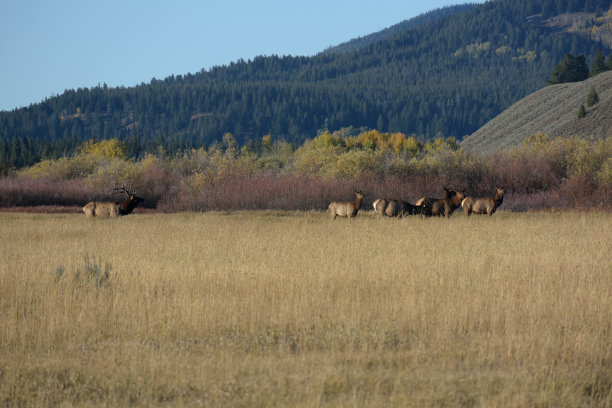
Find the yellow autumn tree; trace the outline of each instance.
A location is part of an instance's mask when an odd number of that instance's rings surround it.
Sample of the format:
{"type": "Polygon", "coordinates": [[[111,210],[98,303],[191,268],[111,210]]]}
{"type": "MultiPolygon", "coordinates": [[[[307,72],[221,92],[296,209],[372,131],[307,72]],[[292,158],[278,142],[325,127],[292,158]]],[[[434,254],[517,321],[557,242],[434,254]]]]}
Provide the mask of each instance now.
{"type": "Polygon", "coordinates": [[[110,158],[125,159],[127,156],[127,145],[123,142],[113,138],[96,142],[92,139],[84,143],[79,149],[80,152],[104,158],[110,158]]]}

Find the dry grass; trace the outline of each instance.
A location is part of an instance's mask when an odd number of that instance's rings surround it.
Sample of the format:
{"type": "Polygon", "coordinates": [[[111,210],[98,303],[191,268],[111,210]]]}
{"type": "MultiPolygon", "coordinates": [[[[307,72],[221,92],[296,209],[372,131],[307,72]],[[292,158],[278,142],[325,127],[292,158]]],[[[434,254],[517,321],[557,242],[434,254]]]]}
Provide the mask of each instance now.
{"type": "Polygon", "coordinates": [[[77,214],[0,214],[0,405],[7,406],[149,406],[162,405],[211,406],[401,406],[566,407],[612,405],[612,213],[496,213],[492,218],[455,215],[449,219],[378,219],[364,212],[353,221],[332,219],[321,213],[240,212],[166,215],[139,214],[112,220],[88,220],[77,214]],[[98,286],[73,279],[76,269],[83,269],[85,258],[111,267],[109,284],[98,286]],[[59,265],[65,273],[57,280],[59,265]]]}

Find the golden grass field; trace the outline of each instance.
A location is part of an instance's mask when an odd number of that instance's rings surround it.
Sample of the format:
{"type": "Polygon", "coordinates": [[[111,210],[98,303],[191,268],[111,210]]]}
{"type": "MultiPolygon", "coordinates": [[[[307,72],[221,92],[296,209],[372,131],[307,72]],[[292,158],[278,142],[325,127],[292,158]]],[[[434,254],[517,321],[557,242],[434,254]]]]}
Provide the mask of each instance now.
{"type": "Polygon", "coordinates": [[[449,219],[379,219],[364,211],[355,220],[331,219],[323,212],[270,212],[135,214],[117,219],[87,219],[81,214],[0,214],[0,406],[120,406],[463,407],[612,407],[612,212],[512,213],[501,211],[491,217],[454,215],[449,219]],[[74,277],[78,269],[83,273],[86,256],[91,264],[110,267],[108,282],[100,286],[74,277]]]}

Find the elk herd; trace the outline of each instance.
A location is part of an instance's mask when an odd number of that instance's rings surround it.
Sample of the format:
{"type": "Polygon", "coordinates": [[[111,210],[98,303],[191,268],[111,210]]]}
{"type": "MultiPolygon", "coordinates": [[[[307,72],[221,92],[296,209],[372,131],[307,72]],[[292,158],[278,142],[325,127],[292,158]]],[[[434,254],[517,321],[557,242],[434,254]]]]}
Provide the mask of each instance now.
{"type": "MultiPolygon", "coordinates": [[[[444,198],[434,198],[424,197],[419,199],[414,205],[402,200],[382,198],[377,198],[373,203],[374,212],[380,217],[384,216],[391,217],[402,217],[408,215],[418,215],[426,217],[433,216],[443,216],[448,218],[460,205],[467,216],[473,214],[486,214],[490,217],[503,202],[504,191],[503,187],[496,187],[495,194],[490,197],[475,197],[467,196],[460,190],[444,188],[445,194],[444,198]]],[[[328,208],[334,220],[338,216],[351,219],[355,217],[362,206],[362,200],[366,195],[360,191],[355,191],[355,202],[332,202],[328,208]]]]}
{"type": "MultiPolygon", "coordinates": [[[[405,201],[396,199],[378,198],[373,202],[374,212],[380,217],[402,217],[408,215],[418,215],[426,217],[433,216],[440,216],[449,217],[460,205],[467,216],[473,214],[486,214],[490,217],[503,202],[504,191],[503,187],[497,187],[493,196],[489,197],[467,197],[460,190],[444,188],[445,194],[443,198],[422,197],[414,205],[405,201]]],[[[130,192],[123,184],[122,188],[115,187],[112,193],[124,192],[127,199],[120,201],[91,201],[83,207],[83,211],[87,217],[116,217],[130,214],[144,199],[135,196],[135,192],[130,192]]],[[[358,212],[362,207],[362,202],[365,197],[364,193],[360,191],[355,191],[355,200],[351,202],[333,202],[329,204],[328,209],[333,219],[337,217],[355,218],[358,212]]]]}

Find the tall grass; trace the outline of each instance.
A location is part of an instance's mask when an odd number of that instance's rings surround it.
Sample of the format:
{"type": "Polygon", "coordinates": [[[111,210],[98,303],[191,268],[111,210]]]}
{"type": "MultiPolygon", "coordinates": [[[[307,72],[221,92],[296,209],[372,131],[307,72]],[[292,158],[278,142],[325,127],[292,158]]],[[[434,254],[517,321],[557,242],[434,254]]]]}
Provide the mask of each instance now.
{"type": "Polygon", "coordinates": [[[612,275],[610,271],[612,217],[610,213],[513,214],[501,211],[492,218],[455,215],[449,219],[379,219],[364,211],[354,221],[332,219],[320,212],[253,212],[157,215],[135,215],[114,220],[90,220],[74,215],[1,214],[0,267],[0,402],[4,405],[52,406],[64,403],[83,406],[121,405],[258,406],[611,406],[612,402],[612,275]],[[83,264],[85,256],[113,267],[105,285],[86,285],[70,278],[83,264]]]}

